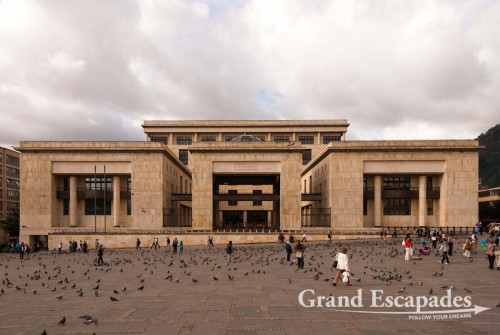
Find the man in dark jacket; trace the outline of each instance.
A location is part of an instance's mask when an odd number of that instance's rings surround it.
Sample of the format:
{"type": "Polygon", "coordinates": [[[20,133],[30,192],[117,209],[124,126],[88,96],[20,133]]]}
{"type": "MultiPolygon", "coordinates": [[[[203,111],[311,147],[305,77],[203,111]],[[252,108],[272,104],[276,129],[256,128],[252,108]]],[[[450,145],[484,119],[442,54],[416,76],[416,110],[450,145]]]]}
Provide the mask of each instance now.
{"type": "Polygon", "coordinates": [[[293,251],[293,250],[291,246],[290,242],[287,241],[285,245],[285,249],[287,254],[287,262],[290,262],[290,258],[293,251]]]}

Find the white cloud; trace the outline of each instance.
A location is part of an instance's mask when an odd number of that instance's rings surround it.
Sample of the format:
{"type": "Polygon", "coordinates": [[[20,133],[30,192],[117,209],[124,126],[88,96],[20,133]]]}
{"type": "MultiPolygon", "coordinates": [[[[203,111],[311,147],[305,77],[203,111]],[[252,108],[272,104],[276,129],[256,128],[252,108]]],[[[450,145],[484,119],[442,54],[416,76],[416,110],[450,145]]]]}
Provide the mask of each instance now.
{"type": "Polygon", "coordinates": [[[455,138],[472,138],[499,122],[498,114],[500,83],[500,46],[498,42],[500,7],[499,2],[468,0],[456,1],[380,0],[341,1],[319,0],[303,1],[281,0],[198,0],[156,1],[152,0],[49,2],[39,7],[37,1],[3,0],[0,4],[0,106],[2,117],[0,143],[13,144],[25,139],[108,140],[144,140],[140,125],[143,119],[267,119],[346,118],[351,122],[350,139],[455,138]]]}

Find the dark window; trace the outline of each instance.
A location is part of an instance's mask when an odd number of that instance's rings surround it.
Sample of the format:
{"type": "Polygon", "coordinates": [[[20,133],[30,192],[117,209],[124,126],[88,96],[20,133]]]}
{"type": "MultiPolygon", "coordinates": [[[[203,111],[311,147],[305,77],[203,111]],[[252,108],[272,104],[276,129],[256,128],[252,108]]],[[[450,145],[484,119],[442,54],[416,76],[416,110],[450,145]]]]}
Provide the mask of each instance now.
{"type": "Polygon", "coordinates": [[[14,156],[6,155],[6,164],[9,165],[15,166],[19,166],[19,158],[14,156]]]}
{"type": "Polygon", "coordinates": [[[276,135],[275,137],[274,135],[274,142],[289,142],[289,136],[280,135],[276,135]]]}
{"type": "MultiPolygon", "coordinates": [[[[228,206],[237,206],[238,202],[234,200],[230,200],[229,202],[228,200],[228,206]]],[[[237,194],[237,190],[228,190],[228,194],[237,194]]]]}
{"type": "Polygon", "coordinates": [[[341,136],[325,135],[327,136],[323,136],[323,144],[327,144],[334,141],[341,141],[341,136]]]}
{"type": "MultiPolygon", "coordinates": [[[[262,201],[258,200],[259,201],[253,201],[253,206],[262,206],[262,201]]],[[[261,195],[262,194],[262,190],[253,190],[253,194],[257,194],[261,195]]]]}
{"type": "Polygon", "coordinates": [[[70,187],[70,178],[68,177],[63,177],[63,190],[65,191],[69,191],[70,187]]]}
{"type": "Polygon", "coordinates": [[[103,178],[105,177],[98,177],[96,178],[92,177],[89,177],[85,178],[85,190],[102,190],[111,191],[112,189],[111,182],[111,178],[109,177],[103,178]]]}
{"type": "Polygon", "coordinates": [[[238,136],[234,135],[232,136],[225,136],[225,140],[226,142],[230,142],[236,137],[238,136]]]}
{"type": "Polygon", "coordinates": [[[384,177],[383,180],[383,189],[386,190],[410,190],[410,177],[384,177]]]}
{"type": "Polygon", "coordinates": [[[432,177],[427,177],[426,180],[426,186],[427,190],[432,190],[432,180],[433,182],[432,177]]]}
{"type": "Polygon", "coordinates": [[[306,165],[307,164],[311,161],[312,157],[312,150],[310,149],[306,149],[302,151],[302,165],[306,165]]]}
{"type": "Polygon", "coordinates": [[[18,178],[19,178],[19,169],[6,166],[6,175],[11,177],[18,178]]]}
{"type": "Polygon", "coordinates": [[[165,135],[154,135],[150,136],[150,141],[153,142],[159,142],[164,144],[167,145],[168,143],[169,136],[165,135]]]}
{"type": "Polygon", "coordinates": [[[127,199],[127,215],[131,215],[131,199],[127,199]]]}
{"type": "Polygon", "coordinates": [[[383,200],[384,204],[384,215],[411,215],[411,199],[403,198],[389,198],[383,200]]]}
{"type": "Polygon", "coordinates": [[[300,135],[299,134],[298,139],[301,143],[302,144],[314,144],[314,135],[300,135]]]}
{"type": "Polygon", "coordinates": [[[368,198],[367,200],[367,198],[363,198],[363,215],[366,216],[367,216],[367,211],[368,213],[367,206],[368,208],[367,203],[368,198]]]}
{"type": "Polygon", "coordinates": [[[180,149],[179,152],[179,159],[186,165],[188,165],[188,150],[184,149],[180,149]]]}
{"type": "Polygon", "coordinates": [[[309,175],[309,193],[312,194],[313,192],[312,178],[312,174],[310,177],[309,175]]]}
{"type": "Polygon", "coordinates": [[[366,191],[367,189],[367,178],[365,177],[363,177],[363,190],[366,191]]]}
{"type": "Polygon", "coordinates": [[[427,201],[427,215],[432,216],[433,214],[433,199],[426,199],[427,201]]]}
{"type": "Polygon", "coordinates": [[[69,215],[69,199],[63,199],[63,215],[69,215]]]}
{"type": "Polygon", "coordinates": [[[20,183],[19,185],[19,181],[14,179],[6,178],[6,187],[8,188],[19,189],[20,183]]]}
{"type": "Polygon", "coordinates": [[[131,177],[128,177],[127,182],[127,191],[131,191],[131,177]]]}
{"type": "Polygon", "coordinates": [[[201,135],[200,140],[202,142],[215,142],[216,140],[216,136],[214,135],[201,135]]]}
{"type": "Polygon", "coordinates": [[[106,203],[104,203],[104,199],[85,199],[85,215],[104,215],[104,205],[106,205],[106,215],[111,215],[111,199],[106,199],[106,203]]]}
{"type": "Polygon", "coordinates": [[[266,137],[264,136],[259,135],[254,137],[258,138],[261,142],[265,142],[266,137]]]}
{"type": "Polygon", "coordinates": [[[7,202],[7,206],[6,207],[7,211],[10,211],[14,209],[19,209],[19,203],[13,202],[7,202]]]}
{"type": "Polygon", "coordinates": [[[179,145],[191,145],[192,143],[192,136],[177,136],[176,139],[176,144],[179,145]]]}
{"type": "Polygon", "coordinates": [[[19,191],[15,190],[11,190],[7,189],[6,192],[7,199],[14,200],[18,200],[20,195],[19,191]]]}

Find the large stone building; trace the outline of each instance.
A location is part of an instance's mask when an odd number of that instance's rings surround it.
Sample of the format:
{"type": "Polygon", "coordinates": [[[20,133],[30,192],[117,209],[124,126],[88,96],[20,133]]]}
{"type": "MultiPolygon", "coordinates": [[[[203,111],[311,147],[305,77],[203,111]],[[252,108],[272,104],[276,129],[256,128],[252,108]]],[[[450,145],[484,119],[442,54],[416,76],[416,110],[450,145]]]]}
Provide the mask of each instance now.
{"type": "Polygon", "coordinates": [[[159,234],[163,231],[239,231],[284,230],[313,232],[338,229],[364,230],[375,227],[404,226],[468,226],[477,221],[478,142],[473,140],[443,141],[345,141],[345,134],[349,125],[346,120],[277,121],[145,121],[143,125],[146,136],[145,142],[21,142],[18,149],[21,153],[21,236],[32,243],[37,239],[44,240],[50,234],[66,233],[71,235],[105,231],[124,243],[117,246],[130,246],[137,235],[159,234]]]}
{"type": "Polygon", "coordinates": [[[19,168],[20,164],[18,152],[2,147],[0,147],[0,243],[4,243],[8,242],[9,236],[4,229],[8,217],[14,210],[19,210],[20,194],[20,172],[19,168]]]}

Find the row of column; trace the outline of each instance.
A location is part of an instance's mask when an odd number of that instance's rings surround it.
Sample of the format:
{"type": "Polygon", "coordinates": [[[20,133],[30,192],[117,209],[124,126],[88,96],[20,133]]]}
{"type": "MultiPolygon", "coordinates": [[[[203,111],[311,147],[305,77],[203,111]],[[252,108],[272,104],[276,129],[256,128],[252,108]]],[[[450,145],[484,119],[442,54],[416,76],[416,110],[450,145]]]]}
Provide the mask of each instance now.
{"type": "MultiPolygon", "coordinates": [[[[374,226],[382,226],[382,215],[383,211],[382,200],[382,175],[375,175],[374,178],[374,226]]],[[[418,220],[419,226],[426,226],[427,208],[426,181],[426,176],[422,174],[419,178],[419,197],[418,220]]]]}
{"type": "MultiPolygon", "coordinates": [[[[69,215],[70,227],[77,227],[77,176],[70,176],[69,185],[70,194],[69,201],[69,215]]],[[[120,227],[120,176],[113,176],[112,182],[113,188],[112,212],[113,222],[113,227],[120,227]]]]}

